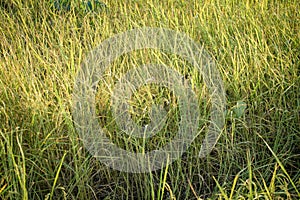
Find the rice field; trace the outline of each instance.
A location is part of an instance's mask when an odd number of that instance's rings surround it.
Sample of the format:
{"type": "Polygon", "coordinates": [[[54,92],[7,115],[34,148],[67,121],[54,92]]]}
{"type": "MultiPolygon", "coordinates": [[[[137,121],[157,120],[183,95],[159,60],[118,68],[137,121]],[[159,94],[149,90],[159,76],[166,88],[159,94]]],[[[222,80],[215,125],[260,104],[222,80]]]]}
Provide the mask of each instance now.
{"type": "Polygon", "coordinates": [[[0,2],[0,184],[0,199],[103,199],[108,200],[131,199],[176,199],[181,200],[204,199],[300,199],[300,3],[295,0],[278,1],[196,0],[148,0],[87,1],[81,0],[8,0],[0,2]],[[154,104],[162,105],[166,111],[165,125],[147,141],[137,138],[132,138],[122,132],[111,108],[111,92],[124,75],[135,66],[156,62],[170,66],[184,77],[196,95],[202,121],[198,126],[199,134],[184,153],[172,163],[168,162],[158,170],[141,173],[133,173],[116,170],[102,163],[87,150],[77,129],[72,110],[75,81],[84,61],[88,58],[90,52],[106,40],[122,32],[143,27],[154,27],[174,30],[185,34],[203,47],[212,57],[223,81],[226,101],[225,124],[216,145],[207,156],[199,158],[202,141],[208,128],[211,105],[208,91],[201,76],[192,64],[174,55],[151,49],[137,50],[117,58],[103,74],[103,79],[98,83],[95,98],[95,107],[98,121],[108,138],[121,148],[133,152],[148,152],[165,145],[176,136],[181,112],[178,106],[180,102],[174,92],[154,84],[142,86],[130,99],[130,117],[141,126],[151,123],[150,107],[154,104]]]}

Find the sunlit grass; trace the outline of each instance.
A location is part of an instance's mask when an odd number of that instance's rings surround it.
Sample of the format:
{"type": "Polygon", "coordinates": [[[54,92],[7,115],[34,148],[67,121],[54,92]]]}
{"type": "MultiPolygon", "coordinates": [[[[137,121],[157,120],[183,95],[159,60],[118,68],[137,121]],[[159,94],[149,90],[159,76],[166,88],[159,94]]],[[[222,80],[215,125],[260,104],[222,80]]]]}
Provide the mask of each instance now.
{"type": "MultiPolygon", "coordinates": [[[[93,11],[87,11],[74,0],[70,5],[70,10],[56,10],[50,1],[40,1],[10,0],[5,3],[1,2],[0,21],[0,184],[0,199],[181,199],[300,199],[300,181],[300,115],[300,74],[299,70],[300,56],[300,7],[298,1],[263,1],[256,3],[245,1],[222,1],[218,0],[204,1],[161,1],[157,0],[145,1],[103,1],[107,7],[93,11]],[[188,150],[180,159],[158,171],[142,174],[133,174],[115,171],[97,161],[85,149],[74,127],[71,112],[72,94],[75,78],[81,63],[92,49],[111,36],[130,29],[145,26],[169,28],[183,32],[204,46],[215,59],[224,82],[227,100],[226,125],[216,146],[209,156],[199,160],[198,155],[204,131],[196,139],[188,150]]],[[[192,67],[182,60],[153,50],[137,51],[114,62],[104,79],[99,85],[97,104],[99,122],[113,140],[119,142],[118,146],[136,151],[142,151],[152,149],[169,141],[177,128],[177,101],[172,92],[154,86],[141,88],[131,102],[134,119],[140,124],[149,122],[148,107],[155,101],[163,105],[168,104],[169,118],[162,132],[148,142],[149,146],[145,147],[145,141],[129,140],[127,135],[118,134],[118,129],[110,109],[110,91],[123,74],[134,66],[151,62],[160,58],[160,62],[171,66],[188,78],[198,98],[203,121],[199,129],[206,130],[210,104],[207,100],[207,92],[200,77],[192,67]],[[158,98],[150,98],[149,92],[158,98]]]]}

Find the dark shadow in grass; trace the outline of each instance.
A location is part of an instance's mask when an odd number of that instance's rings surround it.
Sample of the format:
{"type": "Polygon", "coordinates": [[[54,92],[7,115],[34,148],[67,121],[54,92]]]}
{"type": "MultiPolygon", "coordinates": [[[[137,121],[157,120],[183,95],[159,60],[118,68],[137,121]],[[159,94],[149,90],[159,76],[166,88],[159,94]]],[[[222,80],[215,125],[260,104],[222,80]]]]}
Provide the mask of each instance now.
{"type": "MultiPolygon", "coordinates": [[[[97,0],[90,0],[86,1],[82,1],[77,3],[75,3],[74,9],[77,11],[84,11],[85,13],[92,12],[99,12],[104,10],[107,9],[107,5],[97,0]]],[[[72,7],[71,6],[71,1],[69,0],[52,0],[51,2],[51,6],[54,11],[61,12],[66,12],[71,11],[72,7]]]]}

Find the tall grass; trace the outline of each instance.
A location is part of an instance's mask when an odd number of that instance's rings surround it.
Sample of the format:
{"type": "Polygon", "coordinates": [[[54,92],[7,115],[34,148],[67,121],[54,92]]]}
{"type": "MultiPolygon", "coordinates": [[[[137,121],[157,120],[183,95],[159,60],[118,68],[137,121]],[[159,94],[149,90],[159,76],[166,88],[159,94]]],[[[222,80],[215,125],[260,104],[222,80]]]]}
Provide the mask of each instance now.
{"type": "MultiPolygon", "coordinates": [[[[11,0],[5,2],[1,1],[0,22],[0,183],[0,199],[255,199],[300,199],[300,192],[300,71],[300,6],[298,1],[224,1],[218,0],[200,1],[168,0],[104,1],[107,7],[101,10],[87,12],[83,7],[78,8],[76,1],[71,1],[70,10],[55,10],[49,1],[39,1],[11,0]],[[226,125],[216,146],[209,156],[201,159],[197,157],[203,137],[199,136],[181,158],[160,170],[142,174],[132,174],[113,170],[100,163],[87,152],[74,128],[71,113],[71,99],[74,80],[82,62],[86,57],[89,51],[114,34],[134,28],[144,26],[169,28],[187,33],[192,38],[203,45],[215,59],[224,81],[228,107],[226,117],[226,125]],[[246,108],[240,112],[239,103],[247,104],[246,108]]],[[[112,133],[118,129],[109,110],[110,104],[107,83],[113,86],[115,81],[134,64],[146,63],[157,58],[167,56],[148,49],[146,53],[137,51],[116,61],[109,71],[98,92],[97,101],[100,124],[123,146],[129,141],[112,133]]],[[[178,71],[189,76],[196,92],[200,95],[199,104],[205,104],[205,92],[202,81],[193,69],[182,61],[172,61],[178,71]]],[[[132,100],[135,107],[136,117],[145,119],[138,110],[144,106],[142,101],[147,102],[147,92],[142,91],[132,100]]],[[[176,106],[176,100],[172,100],[172,94],[155,88],[149,89],[161,95],[162,100],[168,100],[176,106]]],[[[170,132],[176,131],[176,119],[171,117],[166,130],[170,132]]],[[[157,136],[150,145],[165,144],[157,136]]],[[[141,142],[137,141],[136,146],[141,149],[145,148],[141,142]]],[[[203,111],[203,118],[207,118],[209,114],[203,111]]]]}

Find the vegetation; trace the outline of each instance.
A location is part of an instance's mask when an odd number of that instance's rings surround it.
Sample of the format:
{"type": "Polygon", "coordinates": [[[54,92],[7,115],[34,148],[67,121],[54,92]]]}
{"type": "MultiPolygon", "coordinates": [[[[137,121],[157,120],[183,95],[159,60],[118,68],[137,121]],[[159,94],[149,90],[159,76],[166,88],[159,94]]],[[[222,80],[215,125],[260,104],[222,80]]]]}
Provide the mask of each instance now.
{"type": "MultiPolygon", "coordinates": [[[[98,8],[87,3],[89,9],[78,0],[70,1],[67,8],[54,6],[53,1],[39,0],[9,0],[0,2],[0,199],[188,199],[300,199],[300,66],[300,5],[297,0],[275,1],[199,0],[195,1],[175,0],[139,0],[105,1],[98,8]],[[106,166],[93,157],[84,147],[74,127],[71,110],[73,88],[75,79],[81,63],[92,49],[96,47],[104,40],[116,34],[130,29],[144,26],[168,28],[186,33],[205,48],[215,59],[224,83],[227,101],[226,124],[218,143],[208,157],[199,159],[198,155],[203,137],[199,136],[181,158],[159,170],[148,173],[134,174],[116,171],[106,166]]],[[[117,60],[107,72],[107,78],[100,83],[97,98],[97,111],[100,118],[99,122],[123,149],[130,142],[116,132],[117,128],[109,108],[110,102],[109,88],[104,85],[110,82],[112,87],[117,79],[134,64],[147,63],[159,57],[169,56],[153,50],[144,50],[135,52],[117,60]]],[[[140,90],[136,96],[132,98],[133,118],[142,123],[149,123],[141,108],[151,101],[147,96],[149,89],[159,97],[156,101],[160,103],[165,100],[171,102],[170,110],[171,116],[164,130],[172,133],[176,131],[177,102],[172,92],[153,86],[140,90]]],[[[192,66],[180,61],[169,59],[175,68],[183,74],[190,77],[194,89],[199,96],[199,103],[205,111],[209,107],[209,103],[205,106],[205,87],[192,66]]],[[[167,141],[162,132],[149,143],[148,151],[167,141]]],[[[133,142],[138,151],[143,150],[144,144],[139,141],[133,142]]],[[[202,112],[203,118],[209,120],[209,112],[202,112]]],[[[204,122],[203,131],[208,126],[204,122]]],[[[168,58],[160,61],[167,62],[168,58]]]]}

